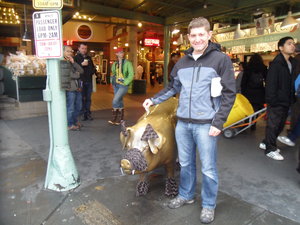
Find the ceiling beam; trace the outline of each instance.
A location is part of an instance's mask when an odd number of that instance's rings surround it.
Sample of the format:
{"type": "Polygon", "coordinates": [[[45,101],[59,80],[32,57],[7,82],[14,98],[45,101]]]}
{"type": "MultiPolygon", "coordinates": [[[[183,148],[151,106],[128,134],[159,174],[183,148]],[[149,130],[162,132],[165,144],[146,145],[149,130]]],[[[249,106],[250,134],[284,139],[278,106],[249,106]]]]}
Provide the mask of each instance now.
{"type": "Polygon", "coordinates": [[[167,6],[173,7],[176,8],[183,9],[188,11],[192,10],[190,8],[175,4],[176,3],[171,4],[173,3],[167,3],[163,1],[159,0],[151,0],[151,2],[156,2],[162,5],[167,6]]]}
{"type": "MultiPolygon", "coordinates": [[[[201,3],[201,7],[205,4],[203,3],[210,4],[220,6],[224,8],[232,8],[232,3],[231,5],[230,1],[222,1],[222,2],[219,0],[205,0],[207,1],[201,0],[195,0],[200,3],[201,3]]],[[[196,6],[195,8],[197,8],[196,6]]]]}
{"type": "Polygon", "coordinates": [[[97,4],[84,1],[82,1],[81,10],[83,11],[87,11],[98,15],[105,16],[116,17],[128,19],[145,21],[146,22],[150,22],[163,25],[165,23],[165,19],[161,17],[154,16],[148,15],[143,13],[135,12],[128,10],[110,7],[97,4]]]}
{"type": "Polygon", "coordinates": [[[146,0],[143,1],[134,7],[130,9],[130,10],[134,11],[141,7],[142,6],[146,3],[146,0]]]}

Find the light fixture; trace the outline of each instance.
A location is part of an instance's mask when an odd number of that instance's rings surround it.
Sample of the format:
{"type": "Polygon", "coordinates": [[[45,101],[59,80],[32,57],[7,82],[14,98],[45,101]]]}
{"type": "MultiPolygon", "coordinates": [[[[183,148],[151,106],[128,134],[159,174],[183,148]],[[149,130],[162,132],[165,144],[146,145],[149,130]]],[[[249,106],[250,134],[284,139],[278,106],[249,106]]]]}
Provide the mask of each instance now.
{"type": "Polygon", "coordinates": [[[235,32],[234,33],[234,39],[238,39],[244,37],[245,33],[240,29],[240,24],[238,24],[235,32]]]}
{"type": "Polygon", "coordinates": [[[172,41],[174,42],[171,44],[176,45],[179,43],[177,41],[172,41]]]}
{"type": "Polygon", "coordinates": [[[257,8],[255,12],[252,14],[255,16],[261,16],[264,12],[262,9],[258,8],[257,8]]]}
{"type": "Polygon", "coordinates": [[[289,11],[287,16],[283,21],[280,27],[283,29],[287,28],[291,26],[297,25],[298,24],[297,20],[296,20],[292,17],[292,13],[293,12],[289,11]]]}
{"type": "Polygon", "coordinates": [[[141,48],[141,51],[144,51],[144,48],[141,48]]]}
{"type": "Polygon", "coordinates": [[[142,27],[142,23],[140,21],[138,24],[138,27],[142,27]]]}
{"type": "Polygon", "coordinates": [[[177,28],[179,27],[175,27],[173,31],[172,32],[173,35],[179,33],[181,31],[177,28]]]}
{"type": "Polygon", "coordinates": [[[29,37],[27,28],[27,24],[26,11],[26,6],[24,3],[24,17],[25,29],[24,33],[22,37],[22,41],[31,41],[31,39],[29,37]]]}
{"type": "Polygon", "coordinates": [[[177,28],[179,27],[175,27],[173,31],[172,30],[172,34],[177,34],[181,31],[177,28]]]}
{"type": "Polygon", "coordinates": [[[127,43],[125,43],[125,47],[128,47],[130,45],[127,43]]]}
{"type": "Polygon", "coordinates": [[[115,47],[114,45],[113,49],[117,49],[116,45],[115,47]]]}

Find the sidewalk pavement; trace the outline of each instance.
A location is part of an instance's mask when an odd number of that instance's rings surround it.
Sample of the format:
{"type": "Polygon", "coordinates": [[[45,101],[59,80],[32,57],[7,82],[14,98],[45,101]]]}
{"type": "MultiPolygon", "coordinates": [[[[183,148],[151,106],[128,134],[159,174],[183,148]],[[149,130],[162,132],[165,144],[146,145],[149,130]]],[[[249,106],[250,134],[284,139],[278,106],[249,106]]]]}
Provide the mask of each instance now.
{"type": "MultiPolygon", "coordinates": [[[[169,199],[164,196],[164,172],[160,169],[151,174],[150,192],[144,197],[135,197],[135,187],[138,176],[122,176],[119,169],[119,163],[122,155],[119,137],[120,128],[116,126],[111,126],[107,124],[111,112],[107,108],[93,112],[94,121],[85,122],[81,132],[69,132],[69,141],[78,170],[81,177],[81,185],[73,191],[61,193],[45,190],[44,184],[49,146],[47,116],[9,121],[0,121],[0,213],[0,225],[37,225],[42,224],[65,225],[99,225],[193,225],[200,224],[199,218],[200,212],[200,183],[197,184],[197,197],[195,203],[178,209],[168,209],[167,204],[169,199]]],[[[293,225],[300,224],[299,209],[299,184],[296,179],[300,176],[292,171],[293,153],[287,153],[287,161],[280,164],[266,158],[259,150],[251,148],[253,141],[251,133],[247,133],[238,138],[230,140],[221,137],[219,150],[220,189],[216,211],[216,219],[212,224],[223,225],[293,225]],[[273,176],[268,180],[268,170],[275,172],[276,182],[273,176]],[[278,166],[280,170],[287,170],[282,174],[277,171],[278,166]],[[265,172],[260,166],[265,166],[265,172]],[[248,177],[244,176],[244,171],[248,177]],[[248,164],[252,165],[251,169],[248,164]]],[[[132,126],[143,111],[139,105],[143,97],[127,96],[125,103],[129,103],[126,113],[127,123],[132,126]]],[[[98,98],[109,99],[110,94],[106,94],[98,98]]],[[[258,128],[263,132],[263,126],[258,128]]]]}

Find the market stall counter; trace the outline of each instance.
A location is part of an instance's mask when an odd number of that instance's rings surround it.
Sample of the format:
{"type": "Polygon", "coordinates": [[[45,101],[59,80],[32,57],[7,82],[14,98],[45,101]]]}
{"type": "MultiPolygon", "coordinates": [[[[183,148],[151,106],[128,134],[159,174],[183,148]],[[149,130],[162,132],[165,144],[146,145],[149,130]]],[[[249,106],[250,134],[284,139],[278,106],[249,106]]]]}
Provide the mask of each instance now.
{"type": "Polygon", "coordinates": [[[5,66],[1,66],[0,68],[3,72],[4,76],[4,94],[8,96],[16,99],[20,102],[41,101],[43,100],[43,96],[42,92],[46,85],[46,68],[45,61],[38,59],[34,56],[28,56],[21,54],[17,55],[11,55],[8,58],[5,66]]]}
{"type": "Polygon", "coordinates": [[[33,76],[28,75],[18,76],[14,79],[12,74],[9,70],[4,67],[1,66],[1,68],[4,72],[4,94],[8,96],[16,99],[20,102],[39,101],[43,101],[42,90],[45,89],[46,83],[46,77],[45,75],[39,76],[33,76]]]}

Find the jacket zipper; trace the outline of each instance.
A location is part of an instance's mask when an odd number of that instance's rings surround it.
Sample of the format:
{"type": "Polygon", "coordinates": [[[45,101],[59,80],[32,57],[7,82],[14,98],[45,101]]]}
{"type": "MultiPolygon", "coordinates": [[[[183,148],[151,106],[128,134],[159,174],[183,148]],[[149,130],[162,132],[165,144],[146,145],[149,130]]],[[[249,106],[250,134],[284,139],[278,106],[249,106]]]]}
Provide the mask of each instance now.
{"type": "Polygon", "coordinates": [[[197,75],[196,83],[199,81],[200,73],[202,65],[202,63],[200,63],[198,68],[197,75]]]}
{"type": "Polygon", "coordinates": [[[195,61],[193,68],[193,73],[191,87],[190,93],[189,106],[189,120],[191,120],[191,107],[192,93],[194,79],[194,75],[196,62],[195,61]]]}

